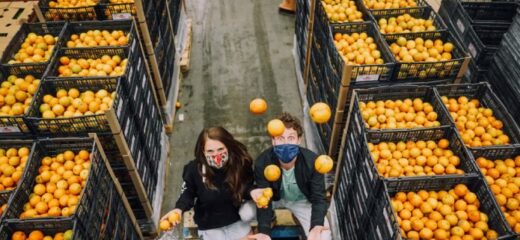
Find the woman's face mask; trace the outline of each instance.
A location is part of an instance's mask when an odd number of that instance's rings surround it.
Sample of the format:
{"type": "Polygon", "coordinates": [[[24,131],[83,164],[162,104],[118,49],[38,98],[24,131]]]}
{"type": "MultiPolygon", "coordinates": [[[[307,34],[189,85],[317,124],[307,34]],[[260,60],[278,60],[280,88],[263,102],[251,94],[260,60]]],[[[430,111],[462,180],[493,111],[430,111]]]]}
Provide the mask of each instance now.
{"type": "Polygon", "coordinates": [[[204,154],[206,158],[206,160],[209,166],[219,169],[222,168],[229,159],[229,154],[227,149],[225,145],[221,142],[217,140],[209,139],[207,139],[204,149],[204,154]]]}
{"type": "Polygon", "coordinates": [[[229,159],[229,157],[227,151],[225,152],[219,153],[212,155],[206,155],[206,159],[209,166],[219,169],[222,168],[229,159]]]}

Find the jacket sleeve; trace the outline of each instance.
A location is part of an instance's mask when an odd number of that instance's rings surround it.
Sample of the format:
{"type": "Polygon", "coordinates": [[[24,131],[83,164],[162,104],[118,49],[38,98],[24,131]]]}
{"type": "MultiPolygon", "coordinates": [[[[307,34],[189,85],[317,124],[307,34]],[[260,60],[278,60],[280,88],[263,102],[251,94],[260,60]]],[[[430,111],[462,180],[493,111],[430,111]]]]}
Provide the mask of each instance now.
{"type": "Polygon", "coordinates": [[[252,168],[247,170],[247,174],[250,176],[252,176],[246,184],[245,188],[245,192],[243,198],[245,200],[252,200],[251,195],[250,196],[251,191],[257,188],[255,183],[254,182],[255,178],[254,176],[254,172],[252,168]]]}
{"type": "Polygon", "coordinates": [[[312,171],[311,181],[311,185],[310,187],[311,193],[309,201],[312,205],[311,219],[310,230],[315,226],[324,226],[324,219],[326,215],[328,210],[329,204],[326,198],[326,194],[325,181],[324,175],[319,173],[315,171],[312,171]]]}
{"type": "MultiPolygon", "coordinates": [[[[259,232],[270,236],[271,232],[271,222],[273,217],[272,202],[273,201],[269,201],[269,204],[267,208],[257,208],[258,233],[259,232]]],[[[258,188],[264,188],[271,187],[269,183],[265,178],[263,172],[265,165],[263,160],[261,159],[264,154],[262,154],[255,162],[255,168],[254,170],[255,174],[255,178],[256,184],[258,188]]]]}
{"type": "Polygon", "coordinates": [[[184,167],[183,174],[183,183],[181,189],[181,194],[179,198],[176,203],[176,208],[180,208],[183,212],[189,210],[194,206],[194,202],[196,197],[196,187],[195,183],[192,169],[190,169],[190,164],[189,164],[184,167]]]}

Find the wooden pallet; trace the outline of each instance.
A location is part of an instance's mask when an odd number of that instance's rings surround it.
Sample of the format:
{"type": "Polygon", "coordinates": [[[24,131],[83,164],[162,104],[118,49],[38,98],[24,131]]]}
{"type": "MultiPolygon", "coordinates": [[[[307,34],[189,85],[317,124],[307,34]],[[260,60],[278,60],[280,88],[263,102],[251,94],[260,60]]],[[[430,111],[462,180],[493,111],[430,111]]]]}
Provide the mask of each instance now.
{"type": "Polygon", "coordinates": [[[30,17],[33,13],[33,9],[34,5],[36,5],[38,1],[30,1],[26,2],[16,1],[10,1],[8,2],[0,2],[0,16],[2,16],[0,23],[0,56],[2,56],[5,49],[14,36],[18,31],[23,23],[30,21],[30,17]]]}
{"type": "Polygon", "coordinates": [[[187,33],[187,37],[185,38],[184,49],[182,53],[180,64],[181,71],[182,73],[186,73],[190,68],[191,47],[192,45],[192,36],[193,32],[192,27],[192,21],[193,20],[189,19],[186,21],[187,33]]]}

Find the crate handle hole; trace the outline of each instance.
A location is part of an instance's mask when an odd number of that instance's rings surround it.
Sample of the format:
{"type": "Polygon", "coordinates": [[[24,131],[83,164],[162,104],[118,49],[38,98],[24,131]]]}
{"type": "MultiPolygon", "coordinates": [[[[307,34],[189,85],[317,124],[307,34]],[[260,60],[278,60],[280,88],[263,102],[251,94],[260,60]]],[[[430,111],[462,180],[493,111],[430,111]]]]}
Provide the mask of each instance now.
{"type": "Polygon", "coordinates": [[[6,24],[6,28],[7,27],[11,26],[11,23],[7,23],[9,24],[6,24]]]}

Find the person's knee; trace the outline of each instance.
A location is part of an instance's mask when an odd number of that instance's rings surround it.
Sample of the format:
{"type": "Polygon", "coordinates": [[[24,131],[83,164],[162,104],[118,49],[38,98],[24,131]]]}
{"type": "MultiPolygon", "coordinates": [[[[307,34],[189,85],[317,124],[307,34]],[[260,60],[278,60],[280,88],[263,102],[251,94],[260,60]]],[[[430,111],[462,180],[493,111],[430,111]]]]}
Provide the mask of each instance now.
{"type": "Polygon", "coordinates": [[[248,201],[242,205],[239,211],[239,215],[240,215],[242,221],[246,222],[250,222],[256,219],[256,208],[255,204],[251,201],[248,201]]]}

